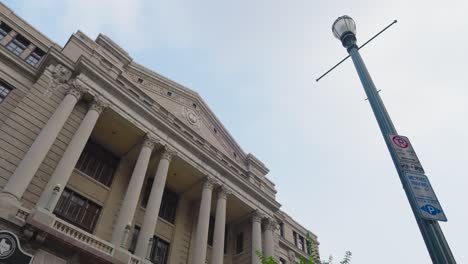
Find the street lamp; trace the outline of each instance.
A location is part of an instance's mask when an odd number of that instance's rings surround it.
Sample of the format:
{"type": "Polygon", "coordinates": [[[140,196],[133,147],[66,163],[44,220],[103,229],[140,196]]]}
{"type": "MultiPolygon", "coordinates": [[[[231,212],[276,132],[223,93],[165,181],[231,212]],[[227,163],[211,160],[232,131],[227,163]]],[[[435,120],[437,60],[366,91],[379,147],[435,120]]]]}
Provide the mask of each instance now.
{"type": "MultiPolygon", "coordinates": [[[[425,208],[419,205],[415,198],[414,191],[407,178],[408,170],[419,170],[424,173],[422,167],[414,167],[414,163],[406,163],[402,162],[400,157],[401,153],[397,151],[393,144],[391,137],[396,138],[401,141],[402,137],[398,136],[397,132],[384,105],[361,57],[356,44],[356,25],[353,19],[348,16],[341,16],[333,23],[332,30],[335,37],[341,41],[351,57],[369,101],[395,166],[410,204],[433,263],[442,264],[455,264],[456,262],[440,227],[437,221],[428,219],[421,216],[420,210],[425,208]]],[[[420,166],[419,161],[416,157],[417,163],[420,166]]],[[[425,179],[423,174],[420,179],[425,179]]],[[[399,141],[393,141],[399,143],[399,141]]]]}

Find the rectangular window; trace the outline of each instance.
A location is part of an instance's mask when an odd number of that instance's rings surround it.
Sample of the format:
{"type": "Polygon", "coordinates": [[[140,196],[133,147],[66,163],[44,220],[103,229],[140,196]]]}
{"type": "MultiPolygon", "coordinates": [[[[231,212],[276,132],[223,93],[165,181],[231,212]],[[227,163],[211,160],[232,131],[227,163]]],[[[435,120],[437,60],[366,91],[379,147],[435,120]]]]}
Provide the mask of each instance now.
{"type": "Polygon", "coordinates": [[[79,227],[91,233],[92,233],[98,220],[101,210],[101,206],[100,206],[84,197],[68,189],[64,189],[64,190],[60,198],[54,211],[54,214],[58,217],[79,227]]]}
{"type": "Polygon", "coordinates": [[[6,98],[11,91],[13,89],[10,86],[1,80],[0,81],[0,103],[6,98]]]}
{"type": "Polygon", "coordinates": [[[298,247],[300,250],[305,251],[305,247],[304,242],[305,244],[304,237],[300,236],[299,236],[298,247]]]}
{"type": "Polygon", "coordinates": [[[153,246],[151,256],[151,262],[155,264],[167,264],[169,252],[169,248],[170,244],[162,240],[158,237],[155,236],[153,241],[153,246]]]}
{"type": "Polygon", "coordinates": [[[293,235],[294,243],[297,248],[298,245],[298,240],[297,233],[294,231],[293,230],[293,235]]]}
{"type": "Polygon", "coordinates": [[[110,152],[99,145],[95,143],[91,140],[89,140],[82,153],[75,167],[82,172],[88,176],[94,179],[107,186],[111,185],[115,170],[119,163],[119,159],[114,155],[110,152]]]}
{"type": "Polygon", "coordinates": [[[0,40],[4,38],[11,30],[11,28],[3,22],[1,22],[0,27],[0,40]]]}
{"type": "Polygon", "coordinates": [[[136,246],[140,231],[140,227],[135,225],[133,230],[132,235],[131,243],[128,249],[130,251],[128,252],[134,253],[136,248],[136,246]]]}
{"type": "Polygon", "coordinates": [[[35,67],[36,66],[37,66],[45,54],[45,52],[38,48],[35,48],[33,52],[27,57],[25,61],[29,64],[35,67]]]}
{"type": "Polygon", "coordinates": [[[27,39],[22,36],[18,34],[6,47],[9,50],[13,53],[18,56],[25,50],[30,43],[27,39]]]}
{"type": "Polygon", "coordinates": [[[239,254],[243,252],[243,232],[241,232],[236,235],[236,254],[239,254]]]}
{"type": "Polygon", "coordinates": [[[280,223],[279,225],[280,235],[282,237],[284,237],[284,223],[280,223]]]}
{"type": "MultiPolygon", "coordinates": [[[[178,201],[178,194],[172,191],[165,187],[162,198],[159,212],[159,216],[170,223],[174,223],[175,221],[176,210],[178,201]]],[[[141,200],[141,206],[146,208],[148,202],[154,179],[149,177],[143,191],[143,196],[141,200]]]]}

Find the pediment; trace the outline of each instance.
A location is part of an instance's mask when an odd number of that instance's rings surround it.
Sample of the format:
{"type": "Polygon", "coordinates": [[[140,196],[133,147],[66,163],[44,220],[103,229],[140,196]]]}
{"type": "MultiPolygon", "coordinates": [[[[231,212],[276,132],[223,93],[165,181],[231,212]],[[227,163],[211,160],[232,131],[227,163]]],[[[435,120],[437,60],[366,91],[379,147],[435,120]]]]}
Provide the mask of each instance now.
{"type": "Polygon", "coordinates": [[[148,76],[148,72],[138,72],[138,68],[129,70],[126,74],[131,81],[153,100],[186,125],[212,146],[225,155],[238,162],[245,159],[246,155],[215,116],[200,96],[195,92],[178,84],[166,79],[158,74],[151,72],[152,76],[148,76]]]}

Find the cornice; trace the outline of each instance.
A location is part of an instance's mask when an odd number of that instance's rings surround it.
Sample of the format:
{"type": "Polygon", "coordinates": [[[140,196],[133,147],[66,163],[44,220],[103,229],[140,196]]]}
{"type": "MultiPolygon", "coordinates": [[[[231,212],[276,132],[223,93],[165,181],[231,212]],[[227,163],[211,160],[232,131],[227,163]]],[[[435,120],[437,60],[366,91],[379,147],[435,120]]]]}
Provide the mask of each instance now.
{"type": "MultiPolygon", "coordinates": [[[[232,167],[222,161],[218,156],[211,152],[209,147],[200,148],[200,142],[196,138],[189,136],[185,132],[189,128],[184,128],[186,125],[179,121],[162,107],[155,102],[151,102],[154,107],[149,107],[141,102],[140,100],[126,90],[113,79],[108,76],[100,67],[85,57],[81,57],[77,62],[75,67],[78,71],[87,72],[97,77],[107,85],[105,86],[112,87],[112,93],[118,92],[120,98],[134,105],[132,109],[148,120],[153,120],[162,125],[167,130],[166,134],[170,134],[177,141],[189,147],[187,148],[197,151],[205,157],[197,156],[220,174],[225,176],[229,175],[234,184],[238,184],[243,185],[248,188],[249,195],[260,201],[266,202],[273,211],[278,210],[281,205],[274,199],[255,186],[238,173],[245,169],[234,171],[232,167]]],[[[146,130],[151,130],[155,127],[147,127],[138,120],[133,120],[139,123],[146,130]]],[[[179,150],[179,156],[185,156],[184,159],[187,160],[192,159],[179,150]]],[[[202,167],[196,166],[201,172],[205,171],[202,167]]],[[[198,163],[195,159],[193,162],[198,163]]],[[[239,166],[234,163],[233,165],[239,166]]],[[[249,200],[246,196],[245,199],[249,200]]]]}

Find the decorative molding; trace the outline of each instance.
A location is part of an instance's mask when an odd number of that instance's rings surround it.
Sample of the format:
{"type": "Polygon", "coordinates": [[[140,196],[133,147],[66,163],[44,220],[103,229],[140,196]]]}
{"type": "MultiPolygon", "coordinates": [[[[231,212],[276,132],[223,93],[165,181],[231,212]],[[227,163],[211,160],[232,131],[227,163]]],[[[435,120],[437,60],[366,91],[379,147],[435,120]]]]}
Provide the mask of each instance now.
{"type": "Polygon", "coordinates": [[[218,194],[217,192],[218,198],[219,199],[224,199],[226,200],[228,196],[232,194],[232,191],[225,186],[226,185],[221,185],[219,189],[218,190],[218,194]]]}
{"type": "Polygon", "coordinates": [[[289,261],[293,262],[296,261],[296,255],[294,251],[290,250],[289,249],[288,254],[289,261]]]}
{"type": "Polygon", "coordinates": [[[262,219],[264,218],[264,214],[259,211],[260,210],[255,210],[254,212],[253,210],[252,217],[252,222],[257,222],[261,223],[262,219]]]}
{"type": "Polygon", "coordinates": [[[277,229],[278,225],[277,221],[273,218],[269,218],[271,217],[267,218],[265,227],[266,230],[269,230],[274,232],[277,229]]]}
{"type": "Polygon", "coordinates": [[[206,189],[213,190],[214,186],[218,184],[218,183],[214,178],[210,176],[206,176],[206,177],[203,183],[203,189],[206,189]]]}
{"type": "Polygon", "coordinates": [[[161,154],[161,159],[164,159],[170,162],[174,156],[177,156],[177,152],[174,150],[170,148],[167,145],[163,147],[165,148],[161,154]]]}
{"type": "Polygon", "coordinates": [[[147,147],[151,149],[152,150],[157,142],[158,142],[157,139],[149,135],[146,135],[144,141],[142,145],[143,147],[147,147]]]}
{"type": "Polygon", "coordinates": [[[200,114],[196,111],[188,107],[184,107],[183,110],[182,116],[183,116],[191,127],[197,130],[200,130],[201,128],[201,120],[200,114]]]}
{"type": "Polygon", "coordinates": [[[102,113],[105,108],[109,107],[109,103],[106,102],[102,97],[96,96],[95,96],[93,101],[91,104],[89,109],[97,112],[100,114],[102,113]]]}
{"type": "Polygon", "coordinates": [[[70,80],[72,73],[71,71],[61,64],[56,64],[58,65],[50,65],[48,68],[51,73],[51,75],[49,78],[48,87],[46,93],[52,93],[59,89],[68,89],[69,85],[68,81],[70,80]]]}
{"type": "Polygon", "coordinates": [[[81,96],[85,93],[87,92],[87,90],[81,82],[82,81],[76,80],[78,79],[74,79],[68,82],[71,86],[71,88],[67,91],[67,95],[71,95],[75,96],[77,100],[80,100],[81,96]]]}

